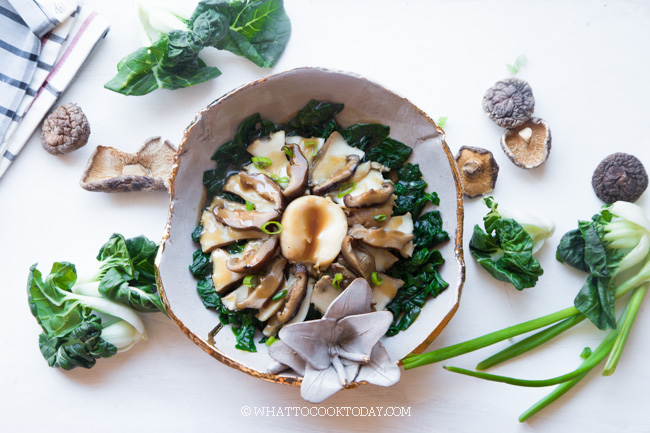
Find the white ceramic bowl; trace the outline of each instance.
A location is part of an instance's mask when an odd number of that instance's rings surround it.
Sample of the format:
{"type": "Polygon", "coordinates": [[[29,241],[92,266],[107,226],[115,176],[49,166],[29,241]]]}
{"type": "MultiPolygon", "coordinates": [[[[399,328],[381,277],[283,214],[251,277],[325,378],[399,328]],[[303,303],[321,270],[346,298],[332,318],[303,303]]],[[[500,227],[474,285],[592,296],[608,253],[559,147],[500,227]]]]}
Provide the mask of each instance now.
{"type": "Polygon", "coordinates": [[[290,118],[312,99],[345,103],[345,109],[335,117],[342,126],[363,122],[372,122],[390,125],[390,136],[412,147],[413,153],[409,161],[419,164],[430,191],[436,191],[440,198],[440,210],[444,223],[443,229],[449,233],[451,240],[438,246],[446,261],[440,268],[441,274],[450,286],[435,299],[428,299],[420,315],[410,328],[392,337],[385,337],[381,340],[396,363],[407,354],[424,350],[442,330],[458,308],[465,271],[462,249],[463,218],[462,189],[454,158],[444,140],[444,134],[428,116],[407,100],[366,79],[353,74],[315,68],[300,68],[275,75],[250,83],[223,96],[198,113],[193,123],[186,129],[184,138],[178,150],[171,182],[171,198],[168,224],[157,261],[160,292],[170,317],[199,347],[223,363],[257,377],[282,383],[299,384],[301,379],[290,374],[272,375],[265,373],[271,361],[265,344],[257,344],[258,352],[252,353],[236,349],[233,332],[218,332],[213,339],[210,334],[220,325],[216,312],[205,308],[196,290],[196,281],[188,269],[193,251],[198,247],[189,237],[197,223],[204,199],[202,171],[214,168],[216,164],[210,158],[218,146],[230,140],[243,119],[258,111],[263,118],[279,123],[290,118]]]}

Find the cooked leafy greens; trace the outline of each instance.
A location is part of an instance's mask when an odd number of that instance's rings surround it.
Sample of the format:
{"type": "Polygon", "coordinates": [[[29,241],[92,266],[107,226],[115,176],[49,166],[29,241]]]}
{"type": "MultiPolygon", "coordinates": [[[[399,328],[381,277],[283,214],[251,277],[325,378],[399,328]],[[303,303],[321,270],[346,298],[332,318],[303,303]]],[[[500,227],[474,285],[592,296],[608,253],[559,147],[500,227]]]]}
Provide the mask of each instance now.
{"type": "MultiPolygon", "coordinates": [[[[147,20],[146,29],[151,30],[152,44],[148,47],[142,47],[122,59],[117,66],[118,74],[105,85],[107,89],[127,95],[143,95],[160,88],[175,89],[186,87],[212,79],[222,74],[218,68],[208,66],[199,58],[199,54],[205,47],[213,47],[222,50],[226,50],[251,61],[261,67],[272,67],[277,61],[284,50],[291,34],[291,24],[284,9],[283,0],[204,0],[199,2],[192,15],[186,19],[178,16],[178,28],[170,31],[155,31],[151,26],[151,22],[156,22],[154,16],[147,20]]],[[[146,8],[154,13],[162,13],[156,8],[146,8]]],[[[142,17],[146,12],[140,11],[142,17]]]]}
{"type": "Polygon", "coordinates": [[[422,179],[422,175],[418,164],[406,163],[403,167],[398,170],[398,181],[395,185],[395,191],[396,199],[395,203],[394,214],[401,215],[410,212],[416,219],[420,214],[428,202],[434,205],[439,205],[439,198],[436,192],[426,193],[427,183],[422,179]]]}
{"type": "Polygon", "coordinates": [[[469,245],[471,254],[488,273],[498,280],[512,283],[517,290],[534,287],[538,279],[543,273],[540,263],[533,255],[547,237],[551,236],[554,231],[554,225],[549,222],[535,219],[522,213],[515,214],[511,211],[505,211],[499,207],[492,197],[488,197],[483,200],[490,210],[484,218],[485,232],[476,224],[469,245]]]}

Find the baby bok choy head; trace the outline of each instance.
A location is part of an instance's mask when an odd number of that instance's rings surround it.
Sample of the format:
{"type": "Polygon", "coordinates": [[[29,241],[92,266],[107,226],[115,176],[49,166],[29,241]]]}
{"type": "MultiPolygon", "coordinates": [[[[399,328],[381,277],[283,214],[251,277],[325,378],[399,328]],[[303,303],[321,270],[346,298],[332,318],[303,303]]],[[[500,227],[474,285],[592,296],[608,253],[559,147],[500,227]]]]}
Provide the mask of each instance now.
{"type": "Polygon", "coordinates": [[[575,307],[595,324],[600,329],[616,329],[614,302],[617,295],[636,287],[650,280],[650,221],[640,206],[629,202],[619,201],[605,207],[589,221],[579,221],[578,228],[568,232],[562,237],[556,253],[558,260],[573,267],[589,273],[587,279],[574,301],[575,307]],[[627,280],[619,277],[632,270],[631,275],[627,280]]]}
{"type": "Polygon", "coordinates": [[[50,366],[69,370],[76,367],[92,368],[98,358],[107,358],[121,351],[128,350],[133,344],[146,339],[146,332],[142,321],[134,310],[122,304],[100,296],[92,296],[74,293],[74,288],[77,278],[75,266],[67,262],[55,262],[49,275],[43,280],[41,272],[34,265],[30,268],[27,287],[30,309],[43,331],[39,337],[39,345],[41,352],[50,366]],[[95,313],[103,313],[101,317],[95,313]]]}
{"type": "Polygon", "coordinates": [[[538,279],[543,273],[540,263],[533,255],[541,248],[545,240],[554,233],[555,225],[552,221],[540,216],[530,214],[519,210],[504,208],[496,203],[492,197],[488,197],[483,200],[490,210],[483,219],[485,231],[476,224],[469,246],[472,255],[482,267],[496,279],[511,283],[519,290],[535,286],[538,279]]]}

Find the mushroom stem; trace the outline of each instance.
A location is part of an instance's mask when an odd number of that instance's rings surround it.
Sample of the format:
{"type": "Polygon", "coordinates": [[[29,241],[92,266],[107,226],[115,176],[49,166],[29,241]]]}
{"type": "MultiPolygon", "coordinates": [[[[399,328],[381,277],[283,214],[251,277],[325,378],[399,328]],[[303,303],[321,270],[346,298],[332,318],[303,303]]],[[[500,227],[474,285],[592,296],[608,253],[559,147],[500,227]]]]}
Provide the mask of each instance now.
{"type": "Polygon", "coordinates": [[[530,144],[530,143],[532,136],[532,129],[529,127],[527,127],[523,129],[518,133],[521,138],[526,144],[530,144]]]}

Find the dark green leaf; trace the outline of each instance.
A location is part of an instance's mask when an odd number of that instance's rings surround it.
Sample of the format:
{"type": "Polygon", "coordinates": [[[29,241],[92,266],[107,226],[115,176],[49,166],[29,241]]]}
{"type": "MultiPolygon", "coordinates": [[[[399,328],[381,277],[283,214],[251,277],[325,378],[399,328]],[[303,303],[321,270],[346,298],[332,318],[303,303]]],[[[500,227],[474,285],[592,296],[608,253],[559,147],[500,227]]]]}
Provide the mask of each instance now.
{"type": "Polygon", "coordinates": [[[340,133],[346,142],[350,145],[365,151],[367,149],[379,145],[383,140],[387,138],[390,132],[390,127],[382,124],[364,124],[360,123],[341,130],[340,133]]]}
{"type": "Polygon", "coordinates": [[[201,232],[202,234],[202,226],[199,224],[198,224],[193,231],[191,235],[192,241],[198,243],[200,242],[201,232]]]}
{"type": "Polygon", "coordinates": [[[575,229],[564,234],[559,243],[556,253],[556,257],[559,262],[566,263],[575,268],[589,273],[589,267],[585,260],[585,240],[580,229],[575,229]]]}
{"type": "Polygon", "coordinates": [[[369,150],[366,154],[364,158],[365,161],[375,161],[383,165],[392,169],[399,169],[410,156],[412,152],[412,148],[396,140],[390,138],[386,138],[378,145],[369,150]]]}
{"type": "Polygon", "coordinates": [[[343,110],[344,105],[340,103],[323,102],[312,99],[305,107],[298,111],[297,115],[288,122],[288,128],[297,134],[306,137],[321,137],[326,138],[331,133],[332,123],[335,115],[343,110]]]}
{"type": "Polygon", "coordinates": [[[53,265],[51,272],[43,282],[42,275],[36,268],[36,264],[30,267],[27,286],[30,310],[45,332],[52,337],[59,337],[67,334],[81,323],[90,312],[88,308],[82,306],[77,300],[66,300],[66,293],[70,293],[72,287],[76,281],[76,271],[73,264],[66,262],[58,262],[53,265]]]}
{"type": "Polygon", "coordinates": [[[160,88],[175,89],[200,83],[218,77],[221,73],[216,67],[207,67],[203,61],[198,58],[198,53],[202,47],[197,46],[190,33],[182,31],[172,31],[169,36],[161,35],[151,46],[138,49],[121,60],[118,64],[118,74],[103,87],[110,90],[127,95],[143,95],[160,88]]]}
{"type": "Polygon", "coordinates": [[[474,228],[474,232],[469,245],[471,253],[480,265],[495,278],[501,281],[510,282],[518,290],[534,286],[543,272],[538,260],[532,256],[533,243],[532,238],[515,220],[502,218],[491,224],[492,232],[486,233],[477,224],[474,228]]]}
{"type": "Polygon", "coordinates": [[[414,222],[414,242],[416,246],[423,247],[432,247],[444,241],[449,240],[449,236],[447,232],[442,229],[443,220],[439,211],[431,211],[424,214],[414,222]]]}
{"type": "MultiPolygon", "coordinates": [[[[204,0],[197,6],[190,21],[190,25],[194,25],[205,14],[213,11],[217,12],[228,20],[229,30],[225,36],[219,35],[210,45],[220,49],[226,50],[250,60],[260,67],[272,67],[277,61],[284,50],[291,34],[291,26],[290,21],[284,9],[283,0],[204,0]]],[[[205,19],[214,19],[211,16],[205,19]]]]}
{"type": "Polygon", "coordinates": [[[398,179],[402,181],[409,182],[417,181],[422,179],[422,174],[419,168],[419,164],[414,164],[407,161],[398,171],[398,179]]]}
{"type": "Polygon", "coordinates": [[[110,268],[116,268],[122,273],[126,274],[129,279],[134,278],[135,274],[134,264],[133,263],[124,236],[120,234],[114,233],[109,239],[101,248],[96,258],[100,262],[100,277],[104,275],[110,268]]]}
{"type": "Polygon", "coordinates": [[[222,305],[219,296],[216,292],[214,286],[211,276],[209,276],[199,280],[197,284],[197,290],[200,296],[202,301],[206,308],[217,308],[222,305]]]}
{"type": "Polygon", "coordinates": [[[91,315],[77,327],[71,330],[67,335],[60,337],[51,337],[45,334],[40,334],[39,339],[39,347],[45,359],[50,367],[58,367],[68,370],[77,367],[90,368],[95,365],[97,358],[107,358],[117,353],[117,348],[112,344],[107,342],[101,338],[102,325],[98,316],[91,315]]]}
{"type": "Polygon", "coordinates": [[[134,279],[140,284],[155,284],[156,280],[155,261],[158,250],[158,244],[150,240],[144,236],[140,236],[132,238],[126,239],[126,246],[130,256],[134,269],[134,279]]]}
{"type": "MultiPolygon", "coordinates": [[[[123,303],[140,312],[151,312],[164,311],[157,289],[156,284],[150,284],[131,285],[129,280],[115,268],[111,268],[104,276],[101,280],[99,287],[99,292],[108,299],[123,303]]],[[[134,284],[137,282],[133,280],[134,284]]]]}
{"type": "Polygon", "coordinates": [[[212,270],[212,266],[210,260],[210,254],[205,253],[204,254],[200,248],[193,253],[193,261],[189,268],[193,275],[198,278],[202,278],[210,274],[212,270]]]}
{"type": "Polygon", "coordinates": [[[608,286],[609,278],[600,278],[594,275],[590,275],[574,300],[575,307],[590,320],[601,330],[616,328],[616,322],[614,310],[614,306],[615,300],[614,291],[608,286]]]}

